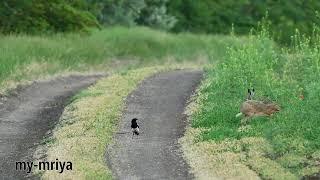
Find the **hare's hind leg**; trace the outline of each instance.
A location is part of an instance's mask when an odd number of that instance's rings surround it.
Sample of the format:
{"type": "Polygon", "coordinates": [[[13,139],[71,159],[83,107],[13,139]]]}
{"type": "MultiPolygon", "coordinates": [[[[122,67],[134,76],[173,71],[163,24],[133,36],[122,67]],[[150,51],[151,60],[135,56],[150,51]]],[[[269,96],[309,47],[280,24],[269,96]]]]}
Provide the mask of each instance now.
{"type": "Polygon", "coordinates": [[[254,113],[250,113],[248,114],[244,114],[244,118],[241,119],[241,124],[245,124],[249,122],[250,122],[250,118],[254,115],[254,113]]]}
{"type": "Polygon", "coordinates": [[[249,122],[249,118],[247,117],[241,119],[241,124],[247,124],[249,122]]]}

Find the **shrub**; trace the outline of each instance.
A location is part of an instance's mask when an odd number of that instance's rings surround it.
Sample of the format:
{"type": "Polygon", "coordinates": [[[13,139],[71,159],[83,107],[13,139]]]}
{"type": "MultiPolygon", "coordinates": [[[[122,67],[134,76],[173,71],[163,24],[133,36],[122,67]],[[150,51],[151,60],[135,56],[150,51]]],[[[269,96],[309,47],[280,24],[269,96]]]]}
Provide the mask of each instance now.
{"type": "Polygon", "coordinates": [[[84,30],[89,27],[100,27],[96,19],[90,12],[85,9],[76,6],[75,0],[73,4],[68,1],[64,0],[54,0],[50,1],[42,0],[31,0],[27,1],[19,0],[5,0],[1,3],[0,10],[0,31],[7,33],[29,33],[33,34],[41,32],[68,32],[78,30],[84,30]]]}

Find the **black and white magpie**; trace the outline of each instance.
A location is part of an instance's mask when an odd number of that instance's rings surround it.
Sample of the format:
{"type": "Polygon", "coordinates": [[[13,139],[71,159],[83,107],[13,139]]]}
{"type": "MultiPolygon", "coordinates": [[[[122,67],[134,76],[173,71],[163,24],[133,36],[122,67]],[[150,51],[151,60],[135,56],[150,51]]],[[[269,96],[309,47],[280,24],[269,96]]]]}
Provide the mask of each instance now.
{"type": "Polygon", "coordinates": [[[137,120],[137,118],[133,118],[131,121],[131,127],[133,135],[132,137],[132,139],[134,135],[139,135],[139,125],[137,123],[138,118],[137,120]]]}

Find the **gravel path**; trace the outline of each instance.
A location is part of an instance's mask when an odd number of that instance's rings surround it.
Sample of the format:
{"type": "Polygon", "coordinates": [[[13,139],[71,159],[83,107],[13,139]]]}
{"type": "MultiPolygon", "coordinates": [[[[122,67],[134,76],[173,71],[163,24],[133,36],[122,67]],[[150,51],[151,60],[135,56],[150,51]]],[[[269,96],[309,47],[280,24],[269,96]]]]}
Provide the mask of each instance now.
{"type": "Polygon", "coordinates": [[[8,97],[3,97],[0,101],[0,179],[24,179],[28,174],[24,171],[15,171],[15,161],[32,161],[32,155],[36,147],[46,135],[46,133],[54,127],[70,97],[79,90],[93,84],[101,75],[81,76],[78,75],[54,79],[50,81],[36,82],[29,86],[18,90],[8,97]]]}
{"type": "Polygon", "coordinates": [[[179,146],[178,139],[184,134],[186,123],[186,118],[183,112],[187,101],[198,85],[202,77],[202,71],[184,70],[175,71],[157,74],[143,81],[135,91],[127,98],[125,111],[119,126],[119,131],[115,136],[115,144],[108,147],[106,155],[108,165],[112,170],[116,179],[172,179],[176,180],[183,179],[193,179],[193,175],[189,173],[189,167],[183,158],[179,146]],[[138,118],[138,123],[140,127],[141,134],[137,137],[132,138],[130,126],[131,119],[135,117],[138,118]]]}

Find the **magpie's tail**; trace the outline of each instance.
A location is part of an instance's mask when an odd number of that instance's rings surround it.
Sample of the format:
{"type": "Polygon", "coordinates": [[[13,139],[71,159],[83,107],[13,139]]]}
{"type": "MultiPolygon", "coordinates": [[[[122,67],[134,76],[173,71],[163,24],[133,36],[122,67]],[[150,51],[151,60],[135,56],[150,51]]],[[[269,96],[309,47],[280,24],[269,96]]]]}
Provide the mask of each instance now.
{"type": "Polygon", "coordinates": [[[139,135],[139,128],[132,128],[133,135],[139,135]]]}

